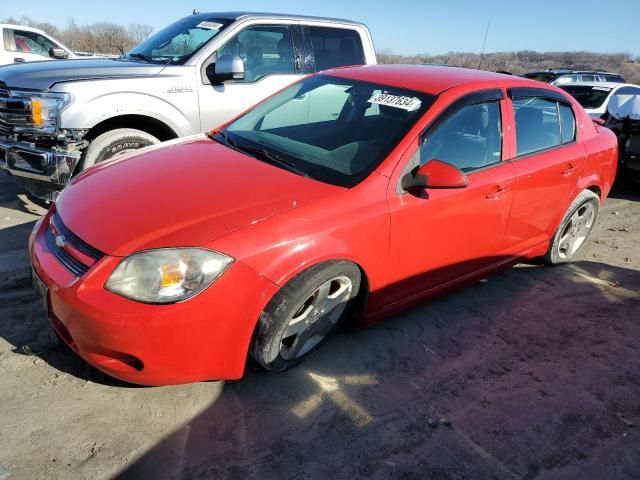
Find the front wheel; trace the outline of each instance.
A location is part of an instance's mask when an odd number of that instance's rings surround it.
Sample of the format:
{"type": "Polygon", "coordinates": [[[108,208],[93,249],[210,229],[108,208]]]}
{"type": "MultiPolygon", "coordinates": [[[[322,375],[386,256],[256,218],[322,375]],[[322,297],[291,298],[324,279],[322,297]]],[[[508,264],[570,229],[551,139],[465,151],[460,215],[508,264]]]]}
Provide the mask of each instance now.
{"type": "Polygon", "coordinates": [[[545,262],[551,265],[559,264],[568,262],[572,260],[585,243],[595,224],[599,210],[600,200],[597,194],[589,190],[583,190],[572,203],[565,214],[550,244],[549,249],[544,257],[545,262]]]}
{"type": "Polygon", "coordinates": [[[272,371],[282,371],[301,362],[318,348],[331,332],[352,312],[361,285],[361,274],[357,266],[347,261],[332,261],[312,268],[298,275],[284,286],[269,303],[261,315],[255,333],[251,350],[253,356],[264,369],[272,371]]]}
{"type": "Polygon", "coordinates": [[[156,144],[160,142],[158,138],[146,132],[140,130],[128,128],[121,128],[108,131],[98,136],[91,141],[84,154],[81,169],[85,170],[95,164],[137,149],[156,144]]]}

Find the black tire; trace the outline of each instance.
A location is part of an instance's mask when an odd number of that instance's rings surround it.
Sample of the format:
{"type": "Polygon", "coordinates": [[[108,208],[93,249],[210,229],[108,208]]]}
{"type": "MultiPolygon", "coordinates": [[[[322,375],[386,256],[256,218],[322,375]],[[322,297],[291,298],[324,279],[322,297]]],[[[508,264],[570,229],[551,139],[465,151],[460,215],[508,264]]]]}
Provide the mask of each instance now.
{"type": "Polygon", "coordinates": [[[340,260],[325,263],[312,267],[293,278],[273,297],[260,316],[251,347],[251,354],[264,369],[271,371],[283,371],[301,362],[315,351],[347,316],[352,313],[357,301],[361,283],[361,274],[359,268],[351,262],[340,260]],[[321,301],[321,290],[325,292],[334,292],[321,301]],[[297,328],[301,329],[299,334],[292,335],[291,331],[297,328]],[[326,310],[320,305],[330,306],[333,302],[335,305],[326,310]],[[295,321],[296,317],[303,319],[295,321]]]}
{"type": "Polygon", "coordinates": [[[128,128],[109,130],[93,139],[85,151],[80,169],[84,170],[100,162],[111,158],[119,154],[159,143],[159,139],[148,133],[140,130],[128,128]]]}
{"type": "Polygon", "coordinates": [[[600,200],[597,194],[589,190],[584,190],[576,197],[567,210],[558,228],[553,237],[548,250],[544,256],[544,261],[550,265],[555,265],[570,262],[585,244],[596,222],[599,210],[600,200]],[[562,241],[565,236],[571,233],[571,229],[576,229],[576,234],[581,233],[575,238],[580,243],[570,245],[571,248],[566,248],[567,243],[562,241]],[[580,215],[582,211],[584,218],[575,218],[574,215],[580,215]],[[580,229],[576,228],[580,225],[580,229]]]}

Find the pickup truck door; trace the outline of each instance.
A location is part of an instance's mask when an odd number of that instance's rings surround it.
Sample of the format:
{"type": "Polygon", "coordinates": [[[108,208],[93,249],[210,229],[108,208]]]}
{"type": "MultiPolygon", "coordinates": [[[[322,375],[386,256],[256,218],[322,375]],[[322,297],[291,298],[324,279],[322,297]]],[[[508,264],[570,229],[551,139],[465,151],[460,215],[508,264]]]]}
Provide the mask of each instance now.
{"type": "MultiPolygon", "coordinates": [[[[202,131],[210,130],[227,121],[255,104],[296,81],[304,75],[303,50],[300,27],[296,24],[265,24],[250,25],[235,35],[214,53],[214,59],[222,55],[238,55],[243,59],[245,66],[245,79],[240,81],[228,81],[223,84],[212,85],[204,74],[204,66],[199,74],[198,85],[198,94],[200,113],[200,126],[202,131]]],[[[307,108],[301,101],[298,107],[307,108]]]]}
{"type": "Polygon", "coordinates": [[[50,60],[49,54],[50,48],[63,48],[40,33],[25,30],[21,30],[9,28],[3,28],[3,44],[10,63],[19,63],[35,61],[50,60]]]}

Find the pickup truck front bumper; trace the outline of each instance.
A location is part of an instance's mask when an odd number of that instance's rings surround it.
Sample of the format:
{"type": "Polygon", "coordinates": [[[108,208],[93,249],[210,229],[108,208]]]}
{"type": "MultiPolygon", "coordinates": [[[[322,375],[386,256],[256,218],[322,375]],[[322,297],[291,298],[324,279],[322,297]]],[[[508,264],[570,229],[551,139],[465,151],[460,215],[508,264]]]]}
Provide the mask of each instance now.
{"type": "Polygon", "coordinates": [[[0,167],[8,171],[28,192],[37,197],[53,201],[69,181],[81,157],[81,152],[77,151],[39,148],[33,144],[25,142],[14,142],[0,140],[0,167]]]}

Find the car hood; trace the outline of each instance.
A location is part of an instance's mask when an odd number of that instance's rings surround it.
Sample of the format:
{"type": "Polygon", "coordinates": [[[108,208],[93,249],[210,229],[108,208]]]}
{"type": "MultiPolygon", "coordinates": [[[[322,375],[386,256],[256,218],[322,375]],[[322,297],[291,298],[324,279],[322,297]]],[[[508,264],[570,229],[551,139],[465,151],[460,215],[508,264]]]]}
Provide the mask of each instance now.
{"type": "Polygon", "coordinates": [[[139,62],[128,61],[123,59],[96,59],[88,58],[67,60],[26,62],[19,64],[8,65],[0,67],[0,81],[10,88],[45,90],[61,82],[113,78],[152,76],[162,71],[164,66],[139,62]]]}
{"type": "Polygon", "coordinates": [[[137,251],[154,248],[185,246],[205,247],[217,238],[270,217],[343,190],[344,189],[303,177],[235,151],[203,136],[196,139],[184,139],[169,146],[156,146],[123,158],[106,162],[90,169],[74,179],[60,195],[56,208],[64,224],[77,236],[97,249],[114,256],[125,256],[137,251]]]}

